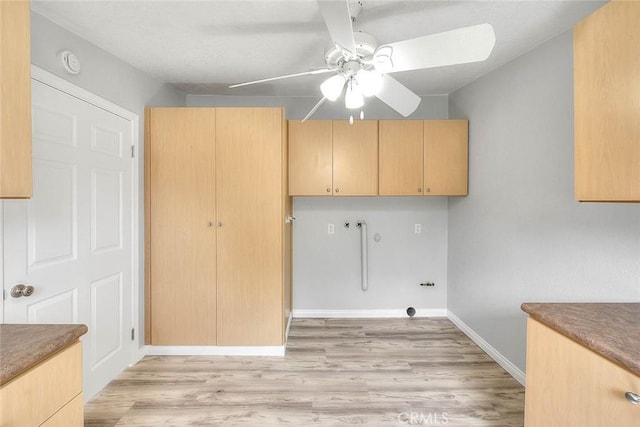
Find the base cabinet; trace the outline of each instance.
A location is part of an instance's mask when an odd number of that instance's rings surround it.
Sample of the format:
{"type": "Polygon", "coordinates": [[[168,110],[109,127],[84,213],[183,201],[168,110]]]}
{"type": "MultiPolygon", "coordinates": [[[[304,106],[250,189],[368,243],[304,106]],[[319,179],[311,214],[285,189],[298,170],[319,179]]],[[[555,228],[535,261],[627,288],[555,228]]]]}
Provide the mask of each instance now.
{"type": "Polygon", "coordinates": [[[592,427],[635,427],[639,425],[640,415],[640,406],[629,403],[624,396],[626,392],[640,392],[640,378],[590,350],[535,320],[529,318],[527,325],[527,361],[525,407],[525,427],[565,427],[569,426],[592,427]]]}
{"type": "Polygon", "coordinates": [[[290,224],[285,220],[291,213],[291,204],[287,192],[287,139],[283,110],[279,108],[148,108],[146,112],[146,249],[146,319],[149,325],[146,338],[148,344],[165,346],[186,345],[253,346],[282,345],[290,306],[290,224]]]}
{"type": "Polygon", "coordinates": [[[57,353],[6,384],[0,387],[0,426],[48,426],[81,427],[83,423],[82,364],[82,344],[78,342],[57,353]]]}

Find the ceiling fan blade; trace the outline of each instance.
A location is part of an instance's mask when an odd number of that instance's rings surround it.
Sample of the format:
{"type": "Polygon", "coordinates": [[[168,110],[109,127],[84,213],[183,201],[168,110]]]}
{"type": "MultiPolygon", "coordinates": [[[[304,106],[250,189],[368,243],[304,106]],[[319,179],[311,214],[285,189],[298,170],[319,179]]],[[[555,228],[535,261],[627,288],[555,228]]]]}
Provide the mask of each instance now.
{"type": "Polygon", "coordinates": [[[324,73],[333,72],[334,70],[326,68],[328,69],[321,69],[304,72],[286,75],[275,77],[258,80],[236,84],[228,86],[230,88],[234,88],[254,84],[261,83],[283,79],[301,76],[308,75],[322,74],[324,73]]]}
{"type": "Polygon", "coordinates": [[[348,0],[317,0],[326,25],[334,43],[350,53],[355,57],[355,44],[351,16],[348,3],[348,0]]]}
{"type": "Polygon", "coordinates": [[[302,122],[304,122],[310,118],[320,107],[326,100],[327,98],[324,97],[320,99],[320,100],[309,112],[301,121],[302,122]]]}
{"type": "Polygon", "coordinates": [[[421,101],[420,97],[399,82],[394,78],[388,75],[383,75],[383,82],[381,88],[375,96],[405,117],[411,115],[417,108],[421,101]]]}
{"type": "Polygon", "coordinates": [[[379,46],[374,54],[374,65],[379,72],[395,72],[483,61],[487,59],[493,49],[496,40],[493,28],[489,23],[482,24],[397,42],[379,46]]]}

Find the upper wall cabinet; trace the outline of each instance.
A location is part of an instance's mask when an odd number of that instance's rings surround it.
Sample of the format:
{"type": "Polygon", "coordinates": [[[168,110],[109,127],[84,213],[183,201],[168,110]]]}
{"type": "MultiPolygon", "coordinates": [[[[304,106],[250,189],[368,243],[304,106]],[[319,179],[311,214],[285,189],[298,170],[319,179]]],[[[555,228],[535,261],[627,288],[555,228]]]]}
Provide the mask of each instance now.
{"type": "Polygon", "coordinates": [[[289,171],[290,175],[289,190],[289,195],[307,195],[312,196],[333,194],[333,167],[332,158],[333,148],[332,137],[333,133],[332,122],[328,120],[314,120],[302,123],[298,121],[289,121],[288,125],[289,141],[289,171]]]}
{"type": "Polygon", "coordinates": [[[468,194],[468,120],[429,120],[424,122],[424,195],[463,196],[468,194]]]}
{"type": "Polygon", "coordinates": [[[380,120],[379,125],[379,157],[379,176],[380,180],[379,195],[396,195],[461,196],[467,194],[468,149],[468,120],[429,120],[423,121],[401,120],[380,120]]]}
{"type": "Polygon", "coordinates": [[[289,121],[289,194],[293,196],[315,196],[320,195],[353,196],[376,195],[378,190],[378,132],[377,121],[359,121],[351,125],[346,121],[313,120],[302,123],[298,121],[289,121]]]}
{"type": "Polygon", "coordinates": [[[31,126],[30,36],[30,6],[28,1],[0,1],[0,198],[29,198],[32,194],[31,126]]]}
{"type": "Polygon", "coordinates": [[[423,162],[423,121],[405,120],[380,120],[379,125],[379,195],[422,195],[424,183],[423,162]]]}
{"type": "Polygon", "coordinates": [[[640,2],[624,1],[611,1],[575,26],[574,33],[575,173],[575,199],[582,201],[640,201],[640,42],[640,2]]]}
{"type": "Polygon", "coordinates": [[[334,195],[344,196],[377,195],[378,191],[378,128],[377,121],[355,121],[352,126],[347,120],[342,121],[333,121],[333,173],[334,195]]]}

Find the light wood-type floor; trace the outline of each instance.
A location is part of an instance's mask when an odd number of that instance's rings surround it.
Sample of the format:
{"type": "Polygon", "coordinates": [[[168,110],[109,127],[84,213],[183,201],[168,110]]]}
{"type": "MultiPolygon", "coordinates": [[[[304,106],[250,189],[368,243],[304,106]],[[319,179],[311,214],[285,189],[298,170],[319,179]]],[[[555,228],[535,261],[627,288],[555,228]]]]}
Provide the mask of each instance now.
{"type": "Polygon", "coordinates": [[[374,425],[523,426],[524,388],[494,362],[447,319],[293,319],[285,357],[148,356],[114,380],[85,407],[85,425],[93,426],[276,425],[330,425],[349,424],[374,425]]]}

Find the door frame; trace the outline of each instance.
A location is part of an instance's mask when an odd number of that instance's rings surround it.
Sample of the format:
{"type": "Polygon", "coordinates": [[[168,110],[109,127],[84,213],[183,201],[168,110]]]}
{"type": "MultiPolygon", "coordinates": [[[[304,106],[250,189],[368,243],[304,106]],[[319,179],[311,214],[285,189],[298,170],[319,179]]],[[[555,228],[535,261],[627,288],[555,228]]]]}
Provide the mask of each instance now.
{"type": "MultiPolygon", "coordinates": [[[[141,359],[143,353],[140,345],[141,329],[139,325],[140,321],[139,299],[140,283],[140,242],[139,233],[142,223],[142,219],[139,214],[140,210],[139,203],[140,179],[139,120],[139,115],[80,87],[41,68],[31,64],[31,79],[37,81],[120,117],[130,122],[132,144],[135,155],[132,159],[131,192],[131,226],[132,237],[131,252],[132,260],[131,283],[131,307],[132,323],[131,327],[137,330],[136,339],[133,343],[130,359],[130,365],[141,359]]],[[[3,204],[0,202],[0,266],[2,273],[0,281],[4,293],[4,266],[3,227],[4,223],[3,212],[3,204]]],[[[4,297],[0,306],[0,321],[4,322],[4,297]]]]}

